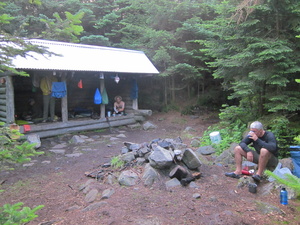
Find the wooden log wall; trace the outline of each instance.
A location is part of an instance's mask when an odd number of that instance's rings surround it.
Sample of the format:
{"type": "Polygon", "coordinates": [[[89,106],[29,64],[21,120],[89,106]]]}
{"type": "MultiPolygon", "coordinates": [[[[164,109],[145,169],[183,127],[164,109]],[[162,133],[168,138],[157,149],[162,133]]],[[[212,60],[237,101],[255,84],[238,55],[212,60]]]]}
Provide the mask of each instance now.
{"type": "Polygon", "coordinates": [[[0,119],[2,122],[6,122],[6,87],[5,82],[4,84],[0,84],[0,119]]]}
{"type": "Polygon", "coordinates": [[[0,77],[0,121],[7,123],[5,124],[10,124],[14,123],[15,118],[14,113],[14,89],[12,80],[12,76],[4,76],[0,77]]]}
{"type": "Polygon", "coordinates": [[[1,77],[0,80],[1,78],[0,89],[0,121],[7,123],[6,122],[6,86],[5,77],[1,77]]]}

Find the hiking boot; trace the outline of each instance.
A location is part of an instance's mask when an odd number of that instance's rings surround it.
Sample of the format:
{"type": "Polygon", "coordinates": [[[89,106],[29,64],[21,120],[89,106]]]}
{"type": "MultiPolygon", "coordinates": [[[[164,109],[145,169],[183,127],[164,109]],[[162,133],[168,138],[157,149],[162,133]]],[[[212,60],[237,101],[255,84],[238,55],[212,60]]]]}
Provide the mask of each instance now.
{"type": "Polygon", "coordinates": [[[261,176],[256,174],[257,175],[253,175],[252,177],[254,181],[259,182],[262,180],[261,176]]]}
{"type": "Polygon", "coordinates": [[[228,172],[230,173],[225,173],[225,176],[233,178],[238,179],[242,176],[237,174],[236,174],[233,172],[228,172]]]}

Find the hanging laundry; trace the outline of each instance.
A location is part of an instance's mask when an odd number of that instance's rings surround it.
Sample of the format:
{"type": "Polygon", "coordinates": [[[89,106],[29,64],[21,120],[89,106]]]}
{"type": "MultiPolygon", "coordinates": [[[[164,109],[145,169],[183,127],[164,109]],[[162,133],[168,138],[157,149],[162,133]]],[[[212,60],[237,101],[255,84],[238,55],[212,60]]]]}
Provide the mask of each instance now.
{"type": "Polygon", "coordinates": [[[38,74],[34,73],[32,77],[32,85],[37,88],[40,87],[40,76],[38,74]]]}
{"type": "Polygon", "coordinates": [[[64,82],[52,82],[52,95],[50,96],[57,98],[64,98],[62,97],[66,96],[67,92],[66,83],[64,82]]]}
{"type": "Polygon", "coordinates": [[[94,95],[94,103],[97,104],[101,104],[102,102],[102,97],[98,88],[97,88],[94,95]]]}
{"type": "Polygon", "coordinates": [[[104,88],[101,94],[102,94],[102,104],[106,105],[110,103],[109,102],[108,96],[106,90],[106,88],[104,88]]]}
{"type": "Polygon", "coordinates": [[[78,83],[78,88],[81,88],[82,90],[83,86],[81,78],[80,81],[78,83]]]}
{"type": "Polygon", "coordinates": [[[135,80],[134,78],[132,87],[131,91],[131,95],[130,95],[132,100],[139,98],[138,97],[138,87],[136,79],[135,80]]]}

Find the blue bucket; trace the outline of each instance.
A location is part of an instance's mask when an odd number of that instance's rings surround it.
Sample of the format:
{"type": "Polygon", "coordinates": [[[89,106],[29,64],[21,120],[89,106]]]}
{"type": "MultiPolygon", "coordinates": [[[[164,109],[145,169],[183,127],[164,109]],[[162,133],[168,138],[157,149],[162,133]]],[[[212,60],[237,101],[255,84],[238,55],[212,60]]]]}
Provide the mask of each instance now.
{"type": "Polygon", "coordinates": [[[294,166],[293,174],[299,178],[300,178],[300,146],[290,146],[291,151],[290,152],[291,156],[294,166]]]}

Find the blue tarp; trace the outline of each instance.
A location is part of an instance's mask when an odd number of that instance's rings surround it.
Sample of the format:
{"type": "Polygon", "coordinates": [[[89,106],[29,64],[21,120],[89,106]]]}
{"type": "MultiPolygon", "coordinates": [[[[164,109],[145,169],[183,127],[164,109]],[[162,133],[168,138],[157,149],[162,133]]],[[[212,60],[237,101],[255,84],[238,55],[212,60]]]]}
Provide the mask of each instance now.
{"type": "Polygon", "coordinates": [[[294,166],[294,170],[292,172],[294,175],[300,178],[300,146],[290,146],[290,149],[293,151],[290,151],[291,156],[294,166]]]}
{"type": "Polygon", "coordinates": [[[136,79],[134,79],[133,82],[131,92],[131,99],[133,100],[138,98],[138,87],[136,79]]]}

